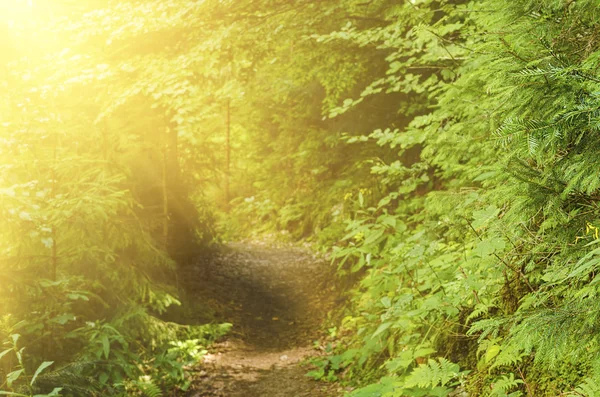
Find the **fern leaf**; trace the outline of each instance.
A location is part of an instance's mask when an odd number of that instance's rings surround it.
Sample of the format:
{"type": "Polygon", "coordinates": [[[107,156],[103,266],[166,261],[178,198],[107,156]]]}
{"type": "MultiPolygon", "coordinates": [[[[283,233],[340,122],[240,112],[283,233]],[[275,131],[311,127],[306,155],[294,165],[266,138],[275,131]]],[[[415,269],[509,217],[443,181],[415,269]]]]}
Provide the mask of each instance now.
{"type": "Polygon", "coordinates": [[[405,385],[409,387],[432,388],[438,386],[444,386],[457,377],[460,373],[460,367],[456,364],[442,357],[437,360],[430,359],[427,364],[420,364],[419,367],[414,369],[407,379],[405,385]]]}

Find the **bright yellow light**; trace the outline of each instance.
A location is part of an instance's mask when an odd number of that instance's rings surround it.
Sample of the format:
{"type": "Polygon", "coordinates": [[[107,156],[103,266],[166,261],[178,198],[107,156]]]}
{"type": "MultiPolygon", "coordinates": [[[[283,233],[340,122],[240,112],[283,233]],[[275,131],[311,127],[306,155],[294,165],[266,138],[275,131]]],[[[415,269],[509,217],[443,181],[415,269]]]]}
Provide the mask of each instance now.
{"type": "Polygon", "coordinates": [[[32,9],[34,4],[32,0],[0,0],[0,10],[2,10],[2,16],[9,14],[19,13],[30,10],[32,9]]]}
{"type": "Polygon", "coordinates": [[[29,18],[31,17],[31,12],[33,8],[33,0],[0,0],[0,23],[6,23],[10,29],[12,29],[21,24],[29,18]]]}

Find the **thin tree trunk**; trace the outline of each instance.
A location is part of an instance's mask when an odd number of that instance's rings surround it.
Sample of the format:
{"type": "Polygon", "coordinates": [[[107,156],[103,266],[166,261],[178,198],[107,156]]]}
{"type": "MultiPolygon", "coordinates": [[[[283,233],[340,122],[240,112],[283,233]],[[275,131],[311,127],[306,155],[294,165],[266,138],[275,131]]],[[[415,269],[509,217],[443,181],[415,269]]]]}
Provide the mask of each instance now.
{"type": "Polygon", "coordinates": [[[168,245],[169,231],[169,206],[167,174],[167,163],[168,159],[167,152],[167,146],[165,143],[163,150],[162,178],[162,194],[163,210],[162,234],[165,250],[168,245]]]}
{"type": "Polygon", "coordinates": [[[166,203],[163,209],[166,216],[163,232],[166,234],[167,250],[172,255],[181,255],[181,249],[189,242],[185,241],[189,236],[185,235],[187,217],[191,216],[185,206],[187,197],[184,187],[182,186],[181,175],[178,153],[178,131],[175,124],[167,122],[166,136],[165,157],[163,175],[163,203],[166,203]]]}
{"type": "MultiPolygon", "coordinates": [[[[53,281],[57,281],[57,269],[58,265],[57,244],[57,234],[56,225],[53,225],[51,234],[52,238],[52,248],[51,278],[53,281]]],[[[56,189],[57,177],[56,173],[59,139],[58,134],[55,130],[55,138],[53,154],[52,177],[52,184],[51,193],[53,199],[56,195],[56,189]]]]}
{"type": "Polygon", "coordinates": [[[231,166],[231,99],[227,99],[226,120],[226,162],[225,185],[225,198],[226,208],[229,209],[230,193],[230,188],[231,166]]]}
{"type": "MultiPolygon", "coordinates": [[[[231,92],[227,98],[226,107],[226,152],[225,187],[225,206],[228,211],[231,198],[230,184],[231,182],[231,111],[231,92]]],[[[234,63],[233,52],[230,46],[229,51],[229,67],[227,79],[231,82],[234,77],[234,63]]]]}

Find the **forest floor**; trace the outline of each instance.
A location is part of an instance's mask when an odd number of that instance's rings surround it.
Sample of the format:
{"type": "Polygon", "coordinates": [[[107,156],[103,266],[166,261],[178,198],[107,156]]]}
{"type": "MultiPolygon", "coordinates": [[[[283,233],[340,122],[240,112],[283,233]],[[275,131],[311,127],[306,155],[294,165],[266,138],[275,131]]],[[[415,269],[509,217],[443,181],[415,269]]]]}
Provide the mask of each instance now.
{"type": "Polygon", "coordinates": [[[278,247],[257,243],[238,243],[229,245],[220,252],[200,260],[181,274],[181,283],[187,295],[187,302],[194,301],[201,310],[192,310],[197,313],[206,312],[207,307],[212,308],[211,319],[235,324],[228,338],[212,345],[203,365],[194,374],[195,381],[188,396],[199,397],[333,397],[342,395],[340,386],[316,381],[305,375],[309,368],[303,363],[320,353],[313,346],[328,312],[334,307],[337,297],[330,268],[327,263],[317,259],[307,250],[289,247],[278,247]]]}

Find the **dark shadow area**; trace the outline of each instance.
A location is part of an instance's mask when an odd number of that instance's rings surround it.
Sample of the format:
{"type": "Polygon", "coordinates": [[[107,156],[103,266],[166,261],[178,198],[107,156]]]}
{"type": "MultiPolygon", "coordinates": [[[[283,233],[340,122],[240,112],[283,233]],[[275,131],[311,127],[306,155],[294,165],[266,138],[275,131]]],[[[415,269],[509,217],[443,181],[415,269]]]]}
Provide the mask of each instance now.
{"type": "Polygon", "coordinates": [[[248,344],[263,350],[281,350],[310,344],[332,305],[333,297],[330,269],[326,263],[317,260],[305,251],[291,248],[276,248],[258,245],[232,244],[219,251],[211,253],[197,259],[195,264],[181,269],[179,283],[184,296],[184,304],[178,320],[190,324],[202,324],[212,322],[229,322],[234,324],[233,334],[248,344]]]}

